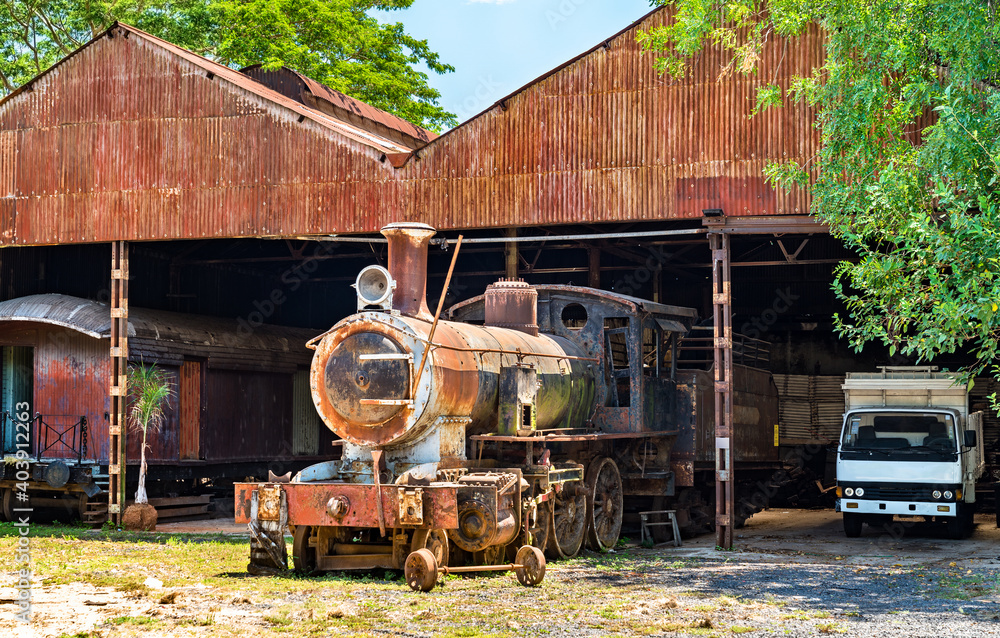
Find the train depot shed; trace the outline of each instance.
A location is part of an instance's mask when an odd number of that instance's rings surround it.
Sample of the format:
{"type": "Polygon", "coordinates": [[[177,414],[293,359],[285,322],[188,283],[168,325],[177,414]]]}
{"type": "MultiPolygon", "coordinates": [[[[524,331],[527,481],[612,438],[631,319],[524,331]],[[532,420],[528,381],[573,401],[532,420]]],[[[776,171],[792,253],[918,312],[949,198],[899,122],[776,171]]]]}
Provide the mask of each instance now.
{"type": "MultiPolygon", "coordinates": [[[[87,416],[88,452],[111,472],[112,514],[122,501],[114,460],[126,407],[119,380],[129,361],[158,361],[178,382],[167,429],[153,445],[159,470],[178,478],[209,479],[221,473],[260,475],[283,445],[294,459],[331,454],[331,438],[312,413],[300,382],[310,360],[303,343],[357,309],[351,285],[361,267],[386,261],[386,247],[377,230],[394,221],[424,222],[439,230],[429,260],[428,295],[440,295],[456,237],[465,235],[446,305],[477,296],[497,278],[519,278],[534,284],[588,286],[698,311],[702,353],[714,365],[717,393],[730,393],[734,333],[770,342],[768,363],[781,401],[776,447],[829,441],[839,435],[843,374],[906,361],[875,348],[856,354],[835,337],[831,317],[839,308],[829,286],[835,264],[852,256],[809,215],[809,193],[780,191],[765,182],[761,169],[771,161],[810,158],[819,144],[810,108],[796,103],[750,118],[758,86],[776,81],[781,86],[820,63],[824,44],[817,30],[793,40],[772,39],[763,50],[761,75],[740,76],[720,49],[702,53],[681,81],[659,76],[636,42],[636,32],[664,24],[668,13],[660,8],[440,137],[331,90],[291,70],[231,69],[119,23],[0,102],[0,299],[3,411],[30,396],[32,414],[87,416]]],[[[719,444],[730,441],[733,414],[716,416],[719,444]]],[[[825,456],[804,460],[822,480],[825,456]]],[[[138,462],[135,439],[126,435],[128,464],[138,462]]],[[[974,390],[981,403],[994,387],[984,382],[974,390]]],[[[997,438],[996,422],[987,425],[989,442],[997,438]]]]}

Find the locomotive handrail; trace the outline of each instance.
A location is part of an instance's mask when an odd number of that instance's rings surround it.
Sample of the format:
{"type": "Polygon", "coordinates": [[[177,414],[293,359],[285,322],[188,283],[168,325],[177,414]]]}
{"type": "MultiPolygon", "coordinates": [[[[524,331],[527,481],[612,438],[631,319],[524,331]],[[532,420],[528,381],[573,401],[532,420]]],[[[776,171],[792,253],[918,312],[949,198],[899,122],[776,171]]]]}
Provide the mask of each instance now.
{"type": "Polygon", "coordinates": [[[512,355],[521,358],[529,356],[536,357],[550,358],[597,362],[601,360],[596,357],[584,357],[560,354],[548,353],[542,353],[531,351],[513,350],[509,350],[497,348],[471,348],[432,343],[417,336],[416,340],[432,348],[441,348],[459,352],[480,353],[491,353],[512,355]]]}

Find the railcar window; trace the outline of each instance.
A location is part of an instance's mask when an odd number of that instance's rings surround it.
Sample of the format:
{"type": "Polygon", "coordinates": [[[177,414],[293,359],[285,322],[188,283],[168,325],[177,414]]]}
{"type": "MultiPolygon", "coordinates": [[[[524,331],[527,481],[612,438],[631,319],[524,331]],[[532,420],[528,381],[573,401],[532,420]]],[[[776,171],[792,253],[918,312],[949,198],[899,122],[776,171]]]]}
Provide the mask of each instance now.
{"type": "Polygon", "coordinates": [[[588,314],[586,308],[580,304],[574,303],[570,303],[565,306],[561,313],[561,319],[563,324],[567,329],[577,331],[582,329],[586,324],[588,320],[588,314]]]}

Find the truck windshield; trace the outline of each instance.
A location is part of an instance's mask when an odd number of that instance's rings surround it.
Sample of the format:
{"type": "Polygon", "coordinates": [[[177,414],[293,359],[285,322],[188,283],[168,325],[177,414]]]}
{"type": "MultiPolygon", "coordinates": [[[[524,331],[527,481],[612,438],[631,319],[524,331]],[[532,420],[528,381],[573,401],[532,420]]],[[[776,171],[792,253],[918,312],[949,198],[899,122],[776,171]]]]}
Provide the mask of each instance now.
{"type": "Polygon", "coordinates": [[[957,452],[956,433],[953,417],[949,414],[937,413],[864,412],[850,414],[843,435],[842,450],[881,450],[888,455],[907,454],[935,454],[948,453],[953,454],[957,452]]]}

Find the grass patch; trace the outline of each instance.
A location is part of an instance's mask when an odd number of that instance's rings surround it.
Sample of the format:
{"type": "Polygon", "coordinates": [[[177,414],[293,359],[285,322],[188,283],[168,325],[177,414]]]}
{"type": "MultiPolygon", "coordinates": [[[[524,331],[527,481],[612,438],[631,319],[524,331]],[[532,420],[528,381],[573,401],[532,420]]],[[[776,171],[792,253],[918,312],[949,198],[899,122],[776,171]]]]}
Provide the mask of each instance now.
{"type": "Polygon", "coordinates": [[[161,620],[157,618],[141,616],[121,616],[110,619],[109,622],[114,625],[125,625],[148,626],[153,626],[162,624],[161,620]]]}
{"type": "Polygon", "coordinates": [[[846,628],[842,627],[836,623],[827,623],[823,624],[817,625],[817,630],[821,633],[826,633],[830,634],[839,633],[846,633],[846,628]]]}

